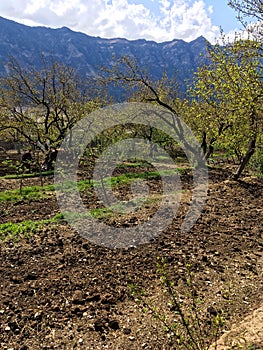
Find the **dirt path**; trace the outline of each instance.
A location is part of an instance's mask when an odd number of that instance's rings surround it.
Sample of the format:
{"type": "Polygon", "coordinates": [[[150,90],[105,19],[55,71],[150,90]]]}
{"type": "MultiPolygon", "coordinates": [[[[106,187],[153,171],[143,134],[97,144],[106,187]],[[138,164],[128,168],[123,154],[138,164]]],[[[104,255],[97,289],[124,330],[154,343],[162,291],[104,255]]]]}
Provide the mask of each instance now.
{"type": "Polygon", "coordinates": [[[263,305],[255,310],[250,314],[243,320],[238,324],[234,324],[229,331],[226,331],[224,335],[219,339],[216,346],[212,346],[211,350],[215,349],[220,350],[242,349],[246,350],[248,349],[259,350],[263,350],[263,305]]]}

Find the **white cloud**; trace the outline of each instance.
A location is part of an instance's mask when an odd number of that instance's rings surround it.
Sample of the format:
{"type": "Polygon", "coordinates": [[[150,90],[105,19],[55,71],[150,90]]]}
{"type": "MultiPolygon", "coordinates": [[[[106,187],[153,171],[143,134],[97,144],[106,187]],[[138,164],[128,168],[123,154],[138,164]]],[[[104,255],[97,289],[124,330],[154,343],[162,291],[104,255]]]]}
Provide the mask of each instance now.
{"type": "Polygon", "coordinates": [[[132,0],[39,0],[1,0],[0,5],[0,15],[4,17],[10,18],[22,23],[32,25],[41,25],[53,27],[67,26],[73,30],[80,31],[93,36],[100,36],[105,38],[122,37],[129,39],[134,39],[143,38],[160,42],[176,39],[182,39],[188,41],[192,40],[201,35],[205,36],[209,40],[213,42],[219,33],[219,28],[212,24],[210,16],[212,12],[212,7],[207,7],[204,0],[151,0],[146,8],[146,1],[136,2],[132,0]],[[155,11],[151,10],[151,1],[154,5],[155,11]]]}
{"type": "Polygon", "coordinates": [[[191,4],[189,4],[189,1],[178,0],[174,1],[164,0],[160,0],[161,11],[163,14],[163,18],[161,18],[159,23],[161,27],[170,41],[174,38],[181,38],[187,40],[187,41],[192,40],[201,35],[205,36],[208,40],[213,41],[219,32],[219,28],[217,26],[213,26],[210,17],[211,8],[206,8],[205,2],[203,0],[195,1],[191,4]]]}
{"type": "Polygon", "coordinates": [[[216,39],[219,44],[225,44],[229,42],[233,42],[240,39],[255,39],[259,41],[263,40],[262,39],[263,33],[263,21],[256,21],[248,24],[246,24],[248,25],[242,29],[244,30],[238,30],[238,29],[230,31],[226,34],[222,33],[224,34],[216,39]]]}

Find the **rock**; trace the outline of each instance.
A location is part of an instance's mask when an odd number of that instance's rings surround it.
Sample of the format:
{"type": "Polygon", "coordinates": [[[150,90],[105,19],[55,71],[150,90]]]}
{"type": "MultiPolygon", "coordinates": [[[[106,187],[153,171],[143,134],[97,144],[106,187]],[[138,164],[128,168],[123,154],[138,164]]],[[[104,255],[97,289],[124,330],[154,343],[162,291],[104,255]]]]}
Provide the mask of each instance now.
{"type": "Polygon", "coordinates": [[[76,290],[73,295],[72,300],[73,303],[76,304],[84,304],[85,300],[83,292],[80,290],[76,290]]]}
{"type": "Polygon", "coordinates": [[[114,320],[113,320],[109,322],[109,327],[114,330],[118,330],[120,327],[118,321],[114,320]]]}
{"type": "Polygon", "coordinates": [[[129,328],[124,328],[123,331],[124,334],[127,335],[131,333],[131,329],[129,328]]]}
{"type": "Polygon", "coordinates": [[[209,313],[214,316],[217,316],[218,312],[214,309],[216,308],[210,306],[210,307],[207,308],[208,313],[209,313]]]}
{"type": "Polygon", "coordinates": [[[103,321],[102,320],[98,320],[94,322],[94,330],[97,332],[103,332],[105,325],[103,321]]]}

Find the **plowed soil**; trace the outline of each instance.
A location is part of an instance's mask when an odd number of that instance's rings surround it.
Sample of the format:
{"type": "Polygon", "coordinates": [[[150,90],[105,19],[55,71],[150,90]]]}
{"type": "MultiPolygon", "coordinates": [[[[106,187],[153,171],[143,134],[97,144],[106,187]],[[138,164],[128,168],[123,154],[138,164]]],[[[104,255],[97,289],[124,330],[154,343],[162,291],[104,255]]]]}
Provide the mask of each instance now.
{"type": "MultiPolygon", "coordinates": [[[[221,169],[210,170],[209,191],[205,207],[200,218],[188,234],[180,232],[180,225],[190,202],[191,179],[187,176],[182,176],[184,191],[176,218],[168,228],[149,243],[124,249],[108,249],[93,244],[77,234],[64,222],[43,225],[38,231],[28,237],[22,237],[18,240],[7,240],[0,244],[0,349],[6,350],[89,349],[179,349],[166,333],[162,324],[154,318],[151,312],[144,312],[132,295],[129,285],[137,285],[145,290],[146,296],[153,299],[156,305],[166,307],[169,299],[157,270],[157,264],[160,257],[165,259],[169,273],[180,293],[182,302],[186,299],[183,287],[187,272],[186,266],[190,264],[195,288],[203,297],[202,315],[217,313],[225,314],[222,332],[230,330],[233,324],[240,325],[241,321],[254,312],[263,304],[263,241],[262,178],[247,177],[235,182],[228,179],[229,174],[221,169]]],[[[47,198],[34,201],[0,202],[0,222],[49,219],[59,212],[54,193],[49,193],[47,198]]],[[[221,349],[234,349],[235,341],[248,349],[263,349],[262,327],[254,319],[255,331],[254,338],[241,326],[221,349]]],[[[128,218],[128,224],[135,224],[156,210],[154,201],[149,207],[128,218]]],[[[1,191],[19,186],[17,180],[4,180],[1,184],[1,191]]],[[[158,193],[158,180],[152,180],[152,192],[158,193]]],[[[95,197],[91,194],[86,200],[91,206],[95,205],[95,197]]],[[[118,189],[119,195],[125,197],[127,190],[125,186],[118,189]]],[[[38,179],[30,179],[24,185],[37,183],[38,179]]],[[[116,225],[116,220],[112,220],[111,225],[116,225]]],[[[173,318],[172,308],[169,315],[173,318]]],[[[45,182],[53,182],[51,178],[45,182]]]]}

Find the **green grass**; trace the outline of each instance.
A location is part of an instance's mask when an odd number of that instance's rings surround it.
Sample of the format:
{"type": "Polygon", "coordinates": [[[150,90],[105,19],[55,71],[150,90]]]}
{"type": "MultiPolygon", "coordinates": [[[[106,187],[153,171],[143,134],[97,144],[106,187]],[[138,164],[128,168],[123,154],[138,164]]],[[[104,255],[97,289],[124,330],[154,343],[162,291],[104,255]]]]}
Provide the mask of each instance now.
{"type": "MultiPolygon", "coordinates": [[[[125,185],[129,184],[136,179],[142,179],[146,180],[157,179],[163,176],[169,176],[173,175],[176,171],[180,173],[184,173],[188,168],[177,168],[175,169],[171,169],[163,170],[159,172],[155,171],[149,172],[151,171],[147,171],[140,173],[128,173],[116,176],[108,177],[103,179],[103,184],[106,188],[109,187],[114,187],[120,185],[125,185]]],[[[97,184],[100,185],[100,180],[80,180],[77,184],[78,190],[81,192],[86,190],[92,187],[97,184]]],[[[74,182],[69,181],[62,184],[63,192],[69,191],[75,186],[74,182]]],[[[57,186],[58,191],[61,186],[57,186]]]]}
{"type": "Polygon", "coordinates": [[[9,240],[18,240],[22,237],[28,238],[29,237],[33,234],[34,234],[41,231],[45,225],[56,224],[60,223],[63,219],[63,214],[59,213],[52,218],[45,220],[37,220],[39,221],[27,220],[21,222],[15,223],[14,223],[10,221],[9,222],[0,224],[0,240],[4,241],[9,240]]]}
{"type": "Polygon", "coordinates": [[[93,217],[99,219],[105,219],[109,217],[112,217],[114,214],[110,208],[97,208],[89,210],[85,213],[81,213],[75,212],[77,213],[67,212],[61,213],[62,218],[65,220],[71,221],[75,222],[74,221],[91,219],[93,217]]]}
{"type": "Polygon", "coordinates": [[[133,205],[133,207],[139,207],[143,204],[149,204],[147,205],[154,203],[158,201],[158,198],[157,198],[136,197],[136,198],[129,200],[129,204],[126,211],[126,206],[121,203],[121,202],[111,206],[107,207],[91,209],[89,212],[92,217],[99,219],[103,219],[112,217],[127,213],[128,210],[129,212],[130,205],[133,205]]]}
{"type": "Polygon", "coordinates": [[[132,162],[127,162],[119,164],[117,167],[118,168],[132,168],[143,167],[147,167],[151,166],[151,164],[145,161],[133,161],[135,162],[130,161],[132,162]]]}
{"type": "MultiPolygon", "coordinates": [[[[31,186],[23,187],[21,191],[19,189],[11,190],[0,192],[0,201],[10,201],[15,202],[27,200],[32,200],[43,199],[47,197],[50,193],[55,191],[55,185],[45,185],[43,186],[31,186]]],[[[148,171],[140,173],[129,173],[103,179],[103,185],[106,187],[115,187],[121,185],[125,185],[129,184],[136,179],[142,179],[146,180],[157,179],[163,176],[169,176],[174,174],[175,170],[171,169],[172,170],[163,170],[159,172],[150,172],[148,171]]],[[[96,184],[100,184],[100,181],[86,180],[82,180],[77,183],[78,190],[82,192],[86,191],[96,184]]],[[[63,183],[62,188],[63,192],[70,191],[75,184],[74,182],[66,182],[68,183],[63,183]]],[[[176,172],[184,172],[187,170],[184,168],[176,168],[176,172]]],[[[56,189],[59,190],[59,185],[56,189]]]]}
{"type": "Polygon", "coordinates": [[[133,180],[137,179],[150,180],[154,179],[158,179],[163,176],[170,176],[174,174],[176,170],[176,171],[181,173],[186,171],[186,169],[184,168],[176,168],[175,170],[171,169],[163,170],[159,172],[155,171],[148,171],[141,173],[130,173],[121,175],[114,177],[104,179],[104,184],[110,185],[114,187],[114,186],[119,185],[123,185],[131,183],[133,180]]]}
{"type": "MultiPolygon", "coordinates": [[[[9,222],[0,224],[0,240],[12,239],[19,240],[20,237],[27,237],[42,230],[45,225],[56,224],[61,222],[64,218],[64,217],[70,219],[73,214],[67,213],[62,213],[55,215],[52,219],[38,221],[28,220],[22,222],[16,223],[9,222]]],[[[34,201],[33,200],[46,198],[50,193],[55,191],[55,186],[51,184],[51,185],[23,187],[21,191],[18,189],[0,192],[0,201],[9,201],[16,202],[28,200],[34,201]]],[[[174,170],[164,170],[160,172],[154,172],[130,173],[104,179],[103,180],[104,187],[114,187],[129,184],[136,179],[142,179],[146,180],[157,179],[161,176],[168,176],[174,174],[174,170]]],[[[79,219],[83,215],[83,219],[93,217],[97,219],[105,219],[116,216],[116,215],[125,214],[124,209],[121,204],[117,204],[107,208],[104,207],[92,209],[83,214],[76,213],[76,218],[72,217],[72,219],[79,219]]],[[[78,189],[81,192],[86,191],[97,183],[93,181],[86,180],[82,180],[77,183],[78,189]]],[[[139,205],[144,203],[148,204],[158,200],[158,198],[150,198],[138,197],[130,201],[135,205],[139,205]]],[[[63,185],[63,191],[69,191],[76,183],[69,182],[63,185]]],[[[181,168],[177,168],[176,171],[181,173],[187,169],[181,168]]],[[[100,184],[100,180],[96,182],[100,184]]]]}
{"type": "Polygon", "coordinates": [[[0,224],[0,238],[1,240],[10,239],[14,239],[21,235],[27,237],[34,232],[38,231],[41,224],[40,222],[30,221],[32,220],[28,220],[19,223],[15,223],[9,222],[2,224],[0,224]]]}
{"type": "MultiPolygon", "coordinates": [[[[3,241],[12,239],[18,241],[22,237],[28,238],[32,235],[41,231],[44,226],[52,224],[58,224],[66,220],[73,220],[88,219],[92,217],[99,219],[105,219],[116,216],[116,215],[125,214],[122,207],[120,203],[109,207],[95,208],[90,210],[85,213],[68,213],[68,212],[56,214],[55,216],[49,219],[35,221],[31,220],[27,220],[17,223],[9,222],[0,224],[0,240],[3,241]]],[[[146,199],[143,197],[138,197],[131,201],[134,205],[138,205],[142,202],[146,204],[156,202],[159,198],[150,198],[146,199]]]]}
{"type": "Polygon", "coordinates": [[[158,155],[160,156],[155,156],[154,158],[160,161],[167,162],[165,161],[170,161],[170,157],[165,155],[158,155]]]}
{"type": "MultiPolygon", "coordinates": [[[[60,221],[65,219],[71,221],[85,219],[89,219],[92,217],[98,219],[104,219],[111,218],[117,215],[118,217],[121,213],[125,215],[125,207],[121,204],[123,203],[117,203],[117,204],[107,207],[96,208],[88,210],[86,213],[78,213],[66,212],[58,214],[54,217],[52,222],[60,222],[60,221]]],[[[158,198],[152,198],[138,197],[129,201],[129,204],[133,204],[134,206],[138,206],[142,204],[150,204],[158,201],[158,198]]]]}
{"type": "Polygon", "coordinates": [[[33,178],[43,176],[49,176],[54,174],[54,171],[44,171],[40,173],[34,173],[16,174],[11,174],[3,176],[0,178],[6,179],[10,179],[33,178]]]}
{"type": "Polygon", "coordinates": [[[8,201],[17,202],[23,200],[34,200],[39,199],[46,198],[49,192],[54,191],[54,185],[46,185],[44,186],[33,186],[23,187],[21,191],[19,189],[11,190],[0,192],[0,201],[8,201]]]}
{"type": "Polygon", "coordinates": [[[28,238],[33,235],[42,231],[45,226],[49,227],[53,224],[58,224],[66,220],[64,219],[73,220],[87,219],[93,217],[98,219],[101,218],[101,219],[106,218],[115,214],[110,209],[106,208],[100,208],[98,209],[94,209],[88,212],[83,214],[79,213],[60,213],[49,219],[33,221],[34,220],[27,220],[16,223],[10,222],[0,224],[0,241],[7,241],[11,240],[18,241],[22,238],[28,238]]]}

